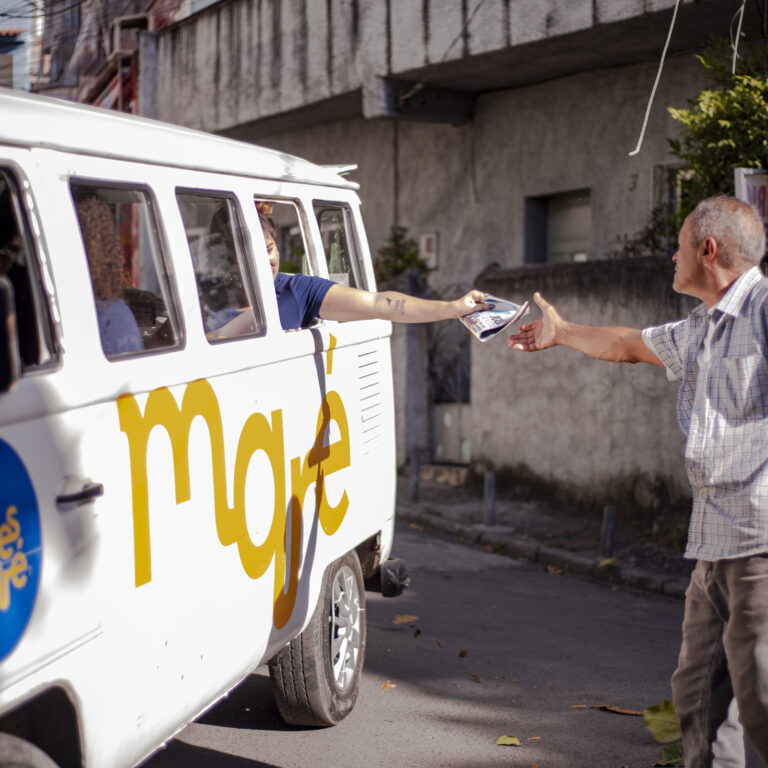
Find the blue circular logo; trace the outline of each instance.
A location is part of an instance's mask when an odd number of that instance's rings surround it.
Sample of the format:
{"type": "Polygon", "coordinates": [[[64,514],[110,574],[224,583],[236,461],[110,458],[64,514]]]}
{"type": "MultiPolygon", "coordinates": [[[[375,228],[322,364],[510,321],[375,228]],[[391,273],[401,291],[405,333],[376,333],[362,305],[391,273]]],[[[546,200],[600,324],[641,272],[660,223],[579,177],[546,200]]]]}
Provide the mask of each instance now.
{"type": "Polygon", "coordinates": [[[33,487],[28,472],[18,455],[8,443],[0,439],[0,662],[12,652],[27,627],[34,605],[38,589],[41,566],[41,527],[38,507],[33,487]]]}

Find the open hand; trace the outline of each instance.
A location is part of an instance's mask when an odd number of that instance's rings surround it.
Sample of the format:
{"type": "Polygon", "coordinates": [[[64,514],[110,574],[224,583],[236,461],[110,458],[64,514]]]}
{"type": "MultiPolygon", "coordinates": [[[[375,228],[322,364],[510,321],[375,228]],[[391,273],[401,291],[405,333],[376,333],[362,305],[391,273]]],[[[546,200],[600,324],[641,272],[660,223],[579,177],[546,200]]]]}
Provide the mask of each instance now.
{"type": "Polygon", "coordinates": [[[508,345],[515,350],[530,352],[543,350],[558,344],[557,335],[565,327],[565,322],[554,307],[542,297],[540,293],[536,292],[533,297],[536,304],[542,311],[542,317],[536,321],[520,326],[517,333],[509,336],[508,345]]]}

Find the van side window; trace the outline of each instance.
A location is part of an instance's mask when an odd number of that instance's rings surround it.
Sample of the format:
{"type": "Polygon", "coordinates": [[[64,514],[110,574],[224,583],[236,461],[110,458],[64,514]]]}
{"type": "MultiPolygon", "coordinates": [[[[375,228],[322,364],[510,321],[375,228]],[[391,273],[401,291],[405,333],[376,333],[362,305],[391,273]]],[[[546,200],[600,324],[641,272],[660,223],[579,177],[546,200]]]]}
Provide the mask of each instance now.
{"type": "Polygon", "coordinates": [[[357,288],[362,287],[357,260],[353,248],[354,238],[347,235],[352,232],[349,211],[343,206],[338,204],[315,201],[313,205],[321,235],[329,272],[330,279],[339,284],[357,288]]]}
{"type": "Polygon", "coordinates": [[[36,254],[23,206],[18,183],[10,170],[0,167],[0,275],[9,281],[13,290],[16,316],[16,330],[23,373],[54,363],[58,358],[58,352],[53,341],[53,332],[47,302],[43,299],[42,286],[36,254]]]}
{"type": "Polygon", "coordinates": [[[180,346],[179,326],[169,312],[170,292],[168,273],[162,255],[159,235],[150,197],[146,190],[126,187],[112,187],[73,181],[71,187],[90,273],[99,326],[102,348],[109,359],[180,346]]]}
{"type": "Polygon", "coordinates": [[[275,243],[279,257],[279,271],[288,274],[312,274],[307,248],[300,221],[298,206],[292,202],[256,199],[255,203],[262,221],[265,237],[274,237],[275,243]],[[274,235],[268,231],[271,227],[274,231],[274,235]]]}
{"type": "Polygon", "coordinates": [[[191,192],[178,192],[177,198],[189,246],[197,284],[202,317],[207,339],[214,342],[262,334],[264,325],[260,308],[250,297],[255,295],[247,266],[247,242],[234,199],[225,196],[191,192]]]}

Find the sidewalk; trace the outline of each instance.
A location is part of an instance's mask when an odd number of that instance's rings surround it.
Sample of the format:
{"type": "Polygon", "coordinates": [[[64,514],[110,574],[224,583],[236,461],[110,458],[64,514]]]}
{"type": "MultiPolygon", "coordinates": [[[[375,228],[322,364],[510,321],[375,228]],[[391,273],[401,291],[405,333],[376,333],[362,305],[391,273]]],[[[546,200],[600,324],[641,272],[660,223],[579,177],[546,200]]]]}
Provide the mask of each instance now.
{"type": "Polygon", "coordinates": [[[630,588],[679,598],[683,597],[694,562],[683,558],[682,552],[667,550],[645,539],[628,525],[622,525],[621,512],[617,511],[612,558],[617,562],[606,564],[601,549],[602,518],[598,512],[595,516],[578,515],[542,502],[495,498],[494,525],[486,525],[482,491],[422,477],[419,483],[418,501],[412,501],[412,485],[410,476],[398,477],[397,517],[402,521],[451,534],[459,538],[490,548],[498,553],[535,563],[553,573],[572,573],[630,588]]]}

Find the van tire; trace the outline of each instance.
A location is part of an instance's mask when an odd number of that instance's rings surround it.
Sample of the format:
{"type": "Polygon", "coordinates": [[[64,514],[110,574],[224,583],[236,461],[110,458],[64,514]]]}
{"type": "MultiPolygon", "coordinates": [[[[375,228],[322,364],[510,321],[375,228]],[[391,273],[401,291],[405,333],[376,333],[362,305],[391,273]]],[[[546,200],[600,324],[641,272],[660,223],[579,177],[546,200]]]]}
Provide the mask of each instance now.
{"type": "Polygon", "coordinates": [[[0,733],[0,768],[58,768],[57,764],[44,752],[29,742],[10,734],[0,733]]]}
{"type": "Polygon", "coordinates": [[[362,570],[357,554],[353,550],[333,563],[326,571],[317,605],[308,626],[269,661],[269,669],[274,699],[284,721],[289,724],[307,726],[329,726],[338,723],[351,712],[357,698],[364,659],[366,640],[365,594],[362,570]]]}

